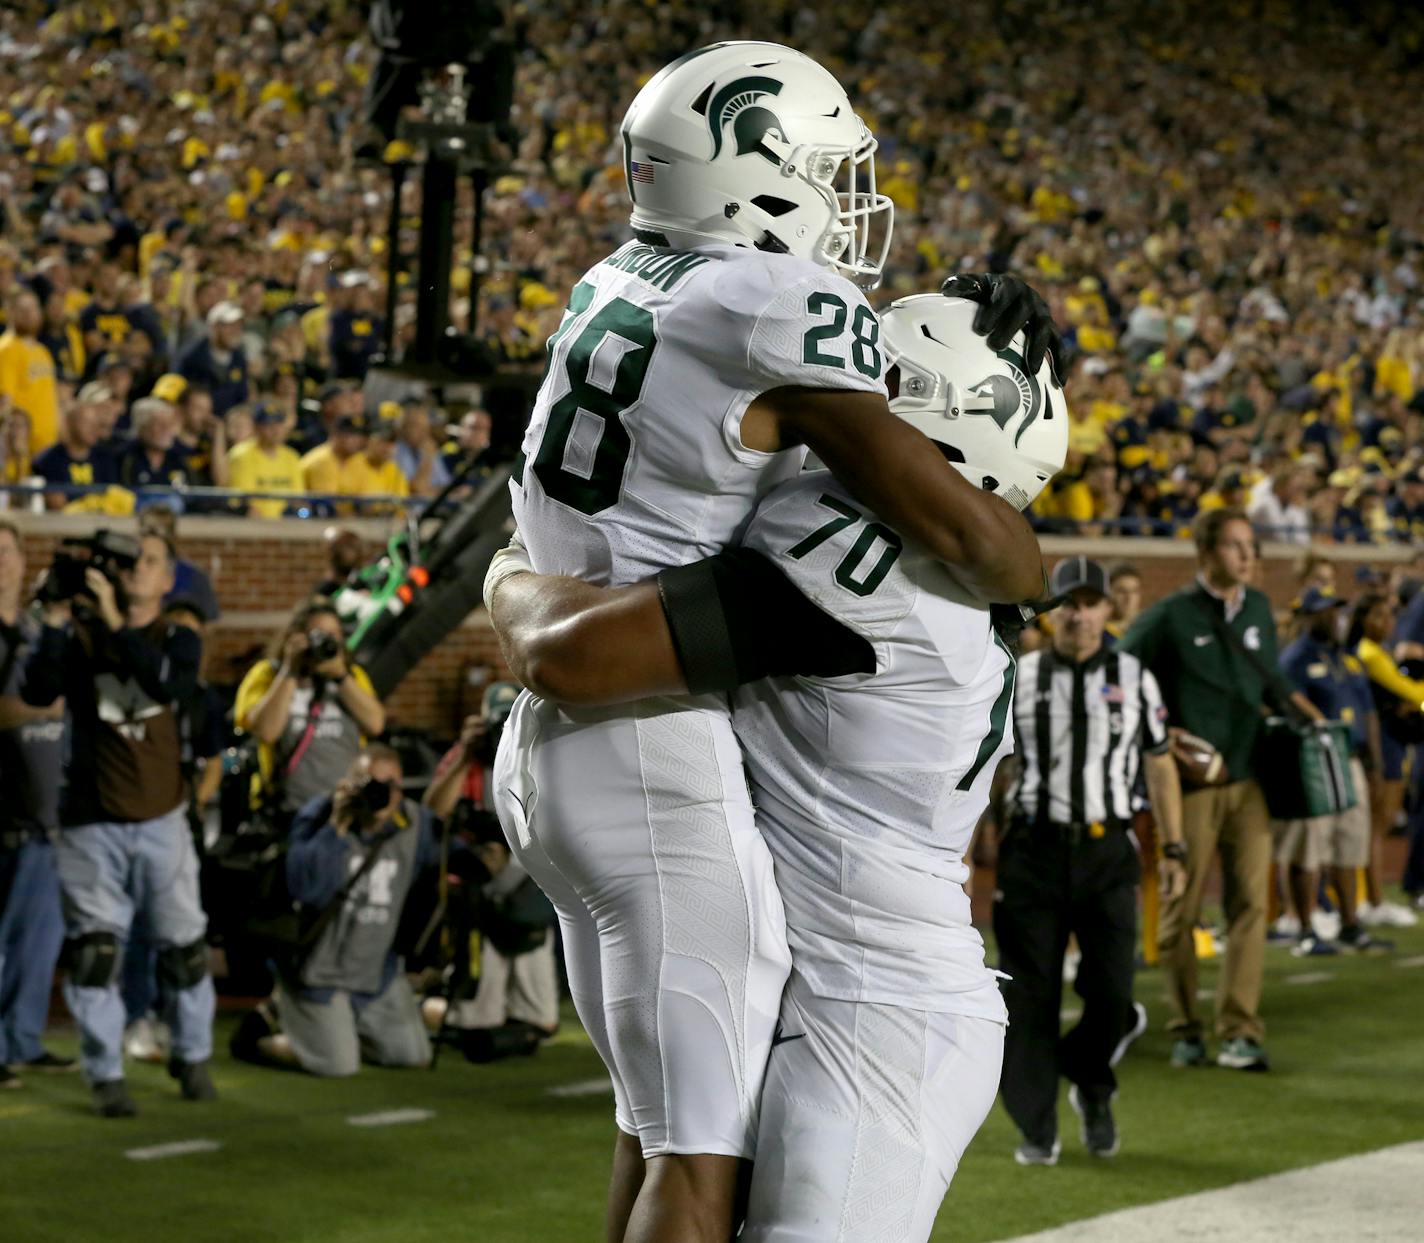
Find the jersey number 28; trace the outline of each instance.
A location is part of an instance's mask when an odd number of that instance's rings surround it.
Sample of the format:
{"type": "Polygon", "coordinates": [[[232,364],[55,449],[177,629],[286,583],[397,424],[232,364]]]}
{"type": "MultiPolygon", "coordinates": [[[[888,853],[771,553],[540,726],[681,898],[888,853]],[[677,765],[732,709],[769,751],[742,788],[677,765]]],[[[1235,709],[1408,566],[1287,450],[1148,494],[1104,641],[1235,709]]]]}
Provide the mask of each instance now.
{"type": "MultiPolygon", "coordinates": [[[[570,390],[551,407],[532,468],[546,495],[589,516],[617,504],[632,443],[621,416],[640,398],[657,342],[653,313],[622,298],[613,298],[593,315],[577,334],[563,362],[570,390]]],[[[549,342],[550,354],[594,298],[595,286],[583,281],[571,293],[566,324],[549,342]]]]}

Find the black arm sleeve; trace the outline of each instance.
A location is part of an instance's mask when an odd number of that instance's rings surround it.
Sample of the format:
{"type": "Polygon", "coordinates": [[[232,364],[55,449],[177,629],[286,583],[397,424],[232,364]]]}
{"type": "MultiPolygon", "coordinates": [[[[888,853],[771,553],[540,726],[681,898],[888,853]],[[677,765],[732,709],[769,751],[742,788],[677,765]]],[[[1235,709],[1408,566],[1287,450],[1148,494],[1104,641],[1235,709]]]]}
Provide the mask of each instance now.
{"type": "Polygon", "coordinates": [[[679,660],[691,694],[725,690],[769,676],[804,676],[833,677],[876,670],[873,645],[809,601],[767,558],[751,550],[735,549],[692,564],[663,571],[657,577],[660,596],[679,660]]]}

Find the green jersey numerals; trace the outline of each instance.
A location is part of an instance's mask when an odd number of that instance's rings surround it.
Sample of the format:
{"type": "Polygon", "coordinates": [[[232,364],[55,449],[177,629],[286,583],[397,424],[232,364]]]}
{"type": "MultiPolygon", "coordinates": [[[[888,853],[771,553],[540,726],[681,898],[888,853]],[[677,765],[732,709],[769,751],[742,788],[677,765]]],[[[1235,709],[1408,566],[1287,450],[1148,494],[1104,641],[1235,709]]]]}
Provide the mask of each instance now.
{"type": "MultiPolygon", "coordinates": [[[[564,365],[570,388],[550,409],[532,469],[547,496],[591,516],[618,503],[632,441],[621,416],[639,400],[658,341],[653,313],[622,298],[612,298],[585,323],[569,348],[564,365]],[[597,441],[582,470],[569,467],[569,446],[581,421],[580,414],[598,419],[597,441]],[[599,387],[589,376],[599,352],[618,347],[609,338],[617,338],[623,348],[611,365],[611,386],[599,387]]],[[[549,342],[551,353],[594,299],[595,286],[581,281],[570,297],[567,320],[549,342]]]]}
{"type": "Polygon", "coordinates": [[[807,297],[807,313],[819,319],[829,318],[830,322],[807,329],[803,337],[803,362],[845,370],[847,365],[844,336],[848,316],[851,324],[849,360],[857,372],[871,379],[880,378],[883,362],[878,346],[880,331],[878,320],[868,306],[859,304],[852,317],[845,301],[836,294],[818,291],[807,297]]]}
{"type": "Polygon", "coordinates": [[[848,503],[833,495],[822,494],[816,503],[839,515],[811,533],[788,550],[788,555],[799,560],[843,530],[857,523],[865,524],[852,546],[836,567],[833,577],[840,586],[860,597],[869,596],[881,585],[903,549],[902,541],[894,531],[880,522],[871,520],[848,503]],[[861,573],[861,567],[878,543],[885,546],[867,572],[861,573]]]}

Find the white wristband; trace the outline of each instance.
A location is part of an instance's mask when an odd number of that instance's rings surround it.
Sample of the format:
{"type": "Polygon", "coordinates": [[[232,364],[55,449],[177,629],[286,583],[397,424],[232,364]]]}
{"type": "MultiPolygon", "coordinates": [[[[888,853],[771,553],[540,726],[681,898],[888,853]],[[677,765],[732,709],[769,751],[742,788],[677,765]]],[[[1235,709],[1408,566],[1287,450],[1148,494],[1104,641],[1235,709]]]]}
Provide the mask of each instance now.
{"type": "Polygon", "coordinates": [[[496,593],[505,580],[518,574],[535,572],[526,548],[516,533],[507,546],[496,553],[489,566],[483,583],[483,598],[486,609],[490,610],[496,593]]]}

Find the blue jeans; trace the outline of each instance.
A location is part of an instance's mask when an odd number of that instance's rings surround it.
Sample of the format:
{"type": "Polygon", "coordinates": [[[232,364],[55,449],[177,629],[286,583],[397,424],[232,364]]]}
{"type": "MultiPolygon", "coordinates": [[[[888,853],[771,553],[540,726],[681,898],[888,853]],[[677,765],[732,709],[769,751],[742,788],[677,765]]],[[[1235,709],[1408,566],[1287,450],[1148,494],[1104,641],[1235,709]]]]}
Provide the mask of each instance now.
{"type": "MultiPolygon", "coordinates": [[[[154,945],[160,948],[186,946],[203,939],[207,923],[199,898],[198,859],[182,806],[164,816],[135,823],[101,823],[63,830],[56,852],[69,937],[106,931],[125,941],[137,914],[154,945]]],[[[102,987],[79,986],[68,980],[64,993],[81,1031],[81,1062],[91,1083],[106,1082],[123,1076],[122,1044],[126,1013],[117,982],[102,987]]],[[[211,1056],[215,993],[210,974],[182,990],[167,990],[163,1017],[173,1031],[172,1056],[186,1062],[202,1062],[211,1056]]]]}
{"type": "Polygon", "coordinates": [[[15,870],[9,897],[0,913],[0,1065],[29,1062],[43,1055],[41,1039],[46,1027],[53,977],[64,934],[54,847],[44,841],[30,841],[21,846],[13,862],[15,870]]]}

